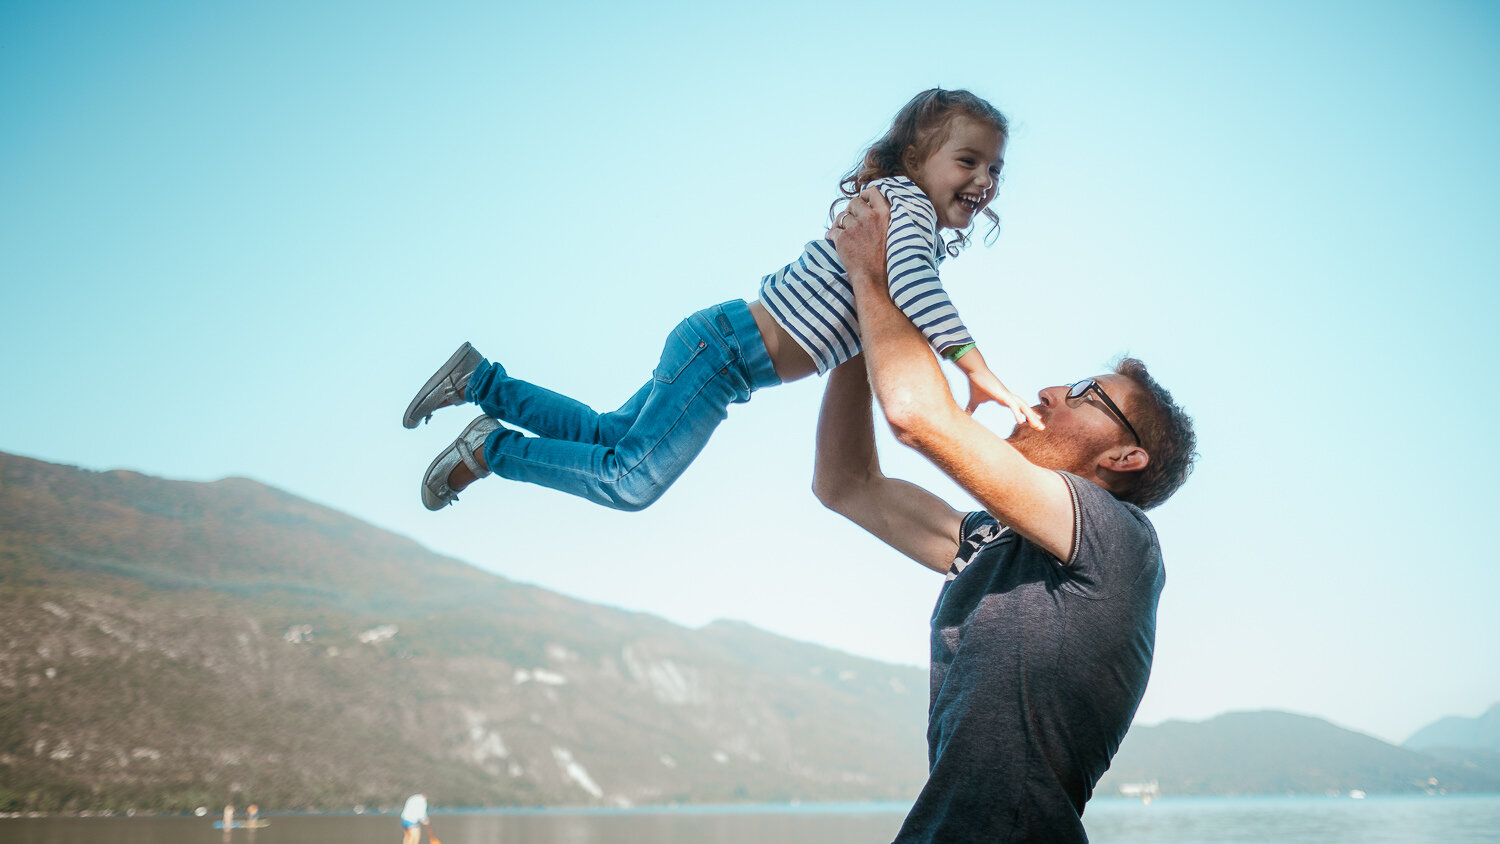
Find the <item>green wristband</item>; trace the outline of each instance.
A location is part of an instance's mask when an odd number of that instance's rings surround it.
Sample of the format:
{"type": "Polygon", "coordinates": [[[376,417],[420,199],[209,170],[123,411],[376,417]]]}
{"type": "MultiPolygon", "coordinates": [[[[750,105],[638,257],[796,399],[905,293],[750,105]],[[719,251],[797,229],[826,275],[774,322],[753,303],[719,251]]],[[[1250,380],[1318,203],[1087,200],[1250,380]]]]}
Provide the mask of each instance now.
{"type": "Polygon", "coordinates": [[[950,347],[942,352],[942,355],[949,360],[955,362],[965,354],[976,347],[976,343],[970,342],[961,345],[950,347]]]}

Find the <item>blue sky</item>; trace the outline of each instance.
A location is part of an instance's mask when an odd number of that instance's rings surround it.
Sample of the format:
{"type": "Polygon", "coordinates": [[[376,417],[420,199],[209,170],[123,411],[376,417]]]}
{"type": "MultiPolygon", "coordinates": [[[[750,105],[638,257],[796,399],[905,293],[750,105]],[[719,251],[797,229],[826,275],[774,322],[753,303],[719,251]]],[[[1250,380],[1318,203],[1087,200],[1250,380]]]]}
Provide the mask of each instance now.
{"type": "MultiPolygon", "coordinates": [[[[413,390],[464,339],[521,376],[610,409],[647,378],[664,334],[688,311],[742,297],[820,231],[839,177],[914,92],[933,85],[974,89],[1011,115],[1000,239],[944,266],[944,281],[1000,376],[1022,394],[1099,371],[1121,351],[1141,356],[1197,418],[1203,461],[1187,488],[1153,515],[1168,559],[1155,669],[1140,722],[1270,707],[1307,712],[1396,742],[1441,715],[1474,715],[1500,699],[1500,581],[1490,519],[1500,501],[1486,475],[1498,401],[1485,382],[1500,349],[1492,323],[1500,274],[1500,12],[1490,3],[985,3],[911,17],[911,4],[649,4],[9,2],[0,16],[0,450],[70,464],[196,480],[245,475],[358,516],[510,578],[697,626],[722,616],[875,658],[924,665],[927,616],[941,581],[818,507],[808,490],[820,379],[777,388],[736,409],[696,466],[651,510],[622,515],[536,488],[489,480],[439,515],[419,505],[421,470],[471,416],[457,409],[410,433],[397,420],[413,390]]],[[[887,440],[887,469],[965,501],[940,475],[887,440]]]]}

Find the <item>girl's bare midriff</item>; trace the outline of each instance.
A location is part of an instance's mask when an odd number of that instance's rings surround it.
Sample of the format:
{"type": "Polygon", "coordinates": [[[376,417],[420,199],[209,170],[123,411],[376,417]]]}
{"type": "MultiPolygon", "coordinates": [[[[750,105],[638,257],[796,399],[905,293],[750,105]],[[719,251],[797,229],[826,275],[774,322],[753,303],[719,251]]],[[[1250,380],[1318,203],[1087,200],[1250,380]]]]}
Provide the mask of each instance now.
{"type": "Polygon", "coordinates": [[[771,316],[763,305],[757,299],[749,306],[775,370],[782,382],[786,383],[800,379],[816,372],[816,364],[803,348],[771,316]]]}

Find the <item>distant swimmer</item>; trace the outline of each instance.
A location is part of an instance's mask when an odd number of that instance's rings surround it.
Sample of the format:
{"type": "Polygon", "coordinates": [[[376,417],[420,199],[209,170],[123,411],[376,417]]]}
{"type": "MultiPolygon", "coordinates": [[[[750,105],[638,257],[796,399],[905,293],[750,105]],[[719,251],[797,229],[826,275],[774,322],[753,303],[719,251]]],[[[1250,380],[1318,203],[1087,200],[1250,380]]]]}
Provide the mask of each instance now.
{"type": "Polygon", "coordinates": [[[428,814],[427,794],[419,793],[410,796],[407,800],[401,813],[401,823],[404,831],[403,844],[419,844],[423,827],[427,829],[429,840],[435,841],[432,836],[428,814]]]}
{"type": "Polygon", "coordinates": [[[223,829],[227,832],[234,829],[244,829],[255,830],[269,826],[269,821],[259,819],[258,805],[250,804],[247,808],[245,820],[236,820],[236,814],[233,805],[225,805],[222,820],[213,821],[213,826],[217,829],[223,829]]]}

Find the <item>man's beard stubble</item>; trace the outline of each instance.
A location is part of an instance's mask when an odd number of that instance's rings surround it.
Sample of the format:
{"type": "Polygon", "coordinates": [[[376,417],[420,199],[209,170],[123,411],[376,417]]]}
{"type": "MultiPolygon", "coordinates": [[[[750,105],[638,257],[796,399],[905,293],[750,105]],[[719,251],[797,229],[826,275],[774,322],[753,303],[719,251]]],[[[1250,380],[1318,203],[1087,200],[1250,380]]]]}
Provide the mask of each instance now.
{"type": "Polygon", "coordinates": [[[1055,435],[1051,429],[1039,431],[1026,424],[1017,424],[1006,440],[1032,463],[1041,467],[1087,477],[1092,469],[1094,451],[1088,443],[1055,435]]]}

